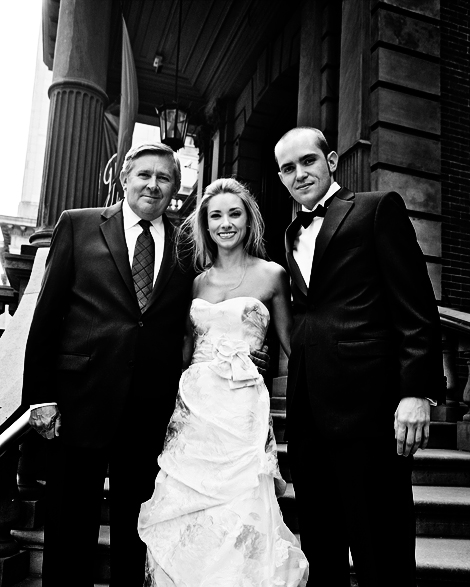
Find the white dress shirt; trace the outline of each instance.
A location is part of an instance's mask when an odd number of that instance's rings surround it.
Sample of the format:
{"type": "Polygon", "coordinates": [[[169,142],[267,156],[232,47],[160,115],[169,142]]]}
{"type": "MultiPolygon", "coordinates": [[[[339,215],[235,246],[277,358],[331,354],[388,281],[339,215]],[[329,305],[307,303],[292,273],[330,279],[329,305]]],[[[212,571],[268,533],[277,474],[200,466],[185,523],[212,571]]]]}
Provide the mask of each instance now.
{"type": "MultiPolygon", "coordinates": [[[[142,227],[138,224],[141,219],[130,207],[126,199],[124,199],[122,208],[123,216],[124,233],[127,247],[130,267],[132,268],[132,264],[136,242],[139,235],[143,231],[142,227]]],[[[153,285],[160,269],[163,256],[165,233],[162,217],[159,217],[151,222],[150,231],[153,238],[155,246],[155,257],[153,285]]],[[[57,405],[57,402],[46,402],[48,403],[34,404],[29,407],[32,409],[52,405],[57,405]]]]}
{"type": "MultiPolygon", "coordinates": [[[[307,287],[309,286],[312,265],[315,248],[316,239],[323,223],[323,217],[317,215],[306,229],[302,225],[293,243],[293,256],[298,265],[307,287]]],[[[340,189],[339,183],[333,182],[324,197],[319,201],[317,205],[324,205],[325,201],[340,189]]],[[[312,211],[302,205],[302,210],[308,212],[312,211]]],[[[316,206],[312,209],[315,210],[316,206]]]]}
{"type": "MultiPolygon", "coordinates": [[[[142,227],[138,224],[141,219],[130,207],[125,197],[122,208],[124,231],[128,253],[130,267],[132,268],[135,247],[138,236],[143,232],[142,227]]],[[[161,216],[156,219],[151,221],[150,232],[153,238],[155,246],[155,257],[153,285],[160,269],[163,256],[165,233],[162,217],[161,216]]]]}

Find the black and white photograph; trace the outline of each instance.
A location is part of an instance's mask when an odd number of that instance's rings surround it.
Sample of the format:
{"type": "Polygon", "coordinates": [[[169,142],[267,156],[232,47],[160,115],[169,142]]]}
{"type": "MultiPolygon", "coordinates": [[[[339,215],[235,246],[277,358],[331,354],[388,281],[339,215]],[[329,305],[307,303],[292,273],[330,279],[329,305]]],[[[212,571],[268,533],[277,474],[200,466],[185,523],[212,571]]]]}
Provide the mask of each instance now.
{"type": "Polygon", "coordinates": [[[22,0],[2,4],[0,125],[4,174],[0,207],[0,587],[470,587],[470,0],[22,0]]]}

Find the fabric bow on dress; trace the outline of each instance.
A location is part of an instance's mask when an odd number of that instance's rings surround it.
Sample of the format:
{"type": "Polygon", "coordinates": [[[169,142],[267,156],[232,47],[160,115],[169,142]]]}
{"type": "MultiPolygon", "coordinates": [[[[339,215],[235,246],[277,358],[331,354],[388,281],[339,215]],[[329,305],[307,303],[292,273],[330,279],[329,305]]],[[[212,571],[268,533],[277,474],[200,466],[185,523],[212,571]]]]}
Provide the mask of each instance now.
{"type": "Polygon", "coordinates": [[[209,368],[221,377],[228,380],[230,389],[238,389],[257,384],[261,382],[262,378],[249,356],[250,350],[248,343],[242,340],[232,340],[223,336],[214,342],[212,351],[213,359],[209,364],[209,368]]]}

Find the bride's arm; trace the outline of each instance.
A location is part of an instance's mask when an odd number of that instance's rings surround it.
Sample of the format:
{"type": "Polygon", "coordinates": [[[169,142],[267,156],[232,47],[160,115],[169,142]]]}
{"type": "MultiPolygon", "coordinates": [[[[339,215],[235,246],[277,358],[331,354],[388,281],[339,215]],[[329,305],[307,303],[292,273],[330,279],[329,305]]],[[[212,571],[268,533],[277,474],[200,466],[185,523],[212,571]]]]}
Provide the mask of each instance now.
{"type": "Polygon", "coordinates": [[[290,355],[290,336],[293,323],[291,309],[291,295],[288,275],[284,269],[280,266],[276,264],[276,271],[274,277],[274,291],[272,299],[272,316],[275,329],[281,345],[288,358],[290,355]]]}

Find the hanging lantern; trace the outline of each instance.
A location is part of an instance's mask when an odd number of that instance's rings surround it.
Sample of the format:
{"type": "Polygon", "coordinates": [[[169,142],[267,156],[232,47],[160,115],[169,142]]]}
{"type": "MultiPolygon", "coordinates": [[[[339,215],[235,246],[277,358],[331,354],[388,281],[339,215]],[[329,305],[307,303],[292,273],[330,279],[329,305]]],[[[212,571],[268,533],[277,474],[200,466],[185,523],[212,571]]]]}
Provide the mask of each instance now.
{"type": "Polygon", "coordinates": [[[169,146],[175,151],[184,147],[187,132],[189,113],[180,107],[176,101],[169,104],[165,104],[155,110],[160,118],[160,126],[161,142],[169,146]]]}
{"type": "Polygon", "coordinates": [[[184,147],[187,131],[189,113],[182,109],[178,103],[178,86],[179,64],[182,14],[182,0],[179,0],[179,13],[177,43],[176,68],[175,77],[175,101],[169,104],[165,104],[159,108],[155,108],[160,119],[161,142],[169,146],[175,151],[184,147]]]}

